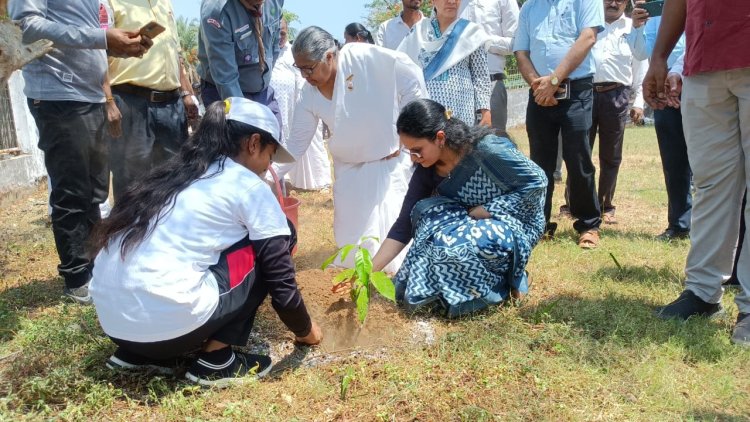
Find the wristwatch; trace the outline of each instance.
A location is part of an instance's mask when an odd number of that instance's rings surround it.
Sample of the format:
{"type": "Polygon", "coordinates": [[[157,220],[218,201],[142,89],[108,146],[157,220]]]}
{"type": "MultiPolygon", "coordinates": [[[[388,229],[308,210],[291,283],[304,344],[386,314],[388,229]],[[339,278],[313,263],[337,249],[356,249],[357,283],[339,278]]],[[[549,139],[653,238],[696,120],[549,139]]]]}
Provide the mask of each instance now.
{"type": "Polygon", "coordinates": [[[180,97],[183,98],[187,96],[189,96],[193,95],[190,91],[184,90],[183,90],[179,92],[180,97]]]}
{"type": "Polygon", "coordinates": [[[557,86],[559,84],[559,80],[557,76],[554,72],[551,72],[550,75],[550,82],[553,86],[557,86]]]}

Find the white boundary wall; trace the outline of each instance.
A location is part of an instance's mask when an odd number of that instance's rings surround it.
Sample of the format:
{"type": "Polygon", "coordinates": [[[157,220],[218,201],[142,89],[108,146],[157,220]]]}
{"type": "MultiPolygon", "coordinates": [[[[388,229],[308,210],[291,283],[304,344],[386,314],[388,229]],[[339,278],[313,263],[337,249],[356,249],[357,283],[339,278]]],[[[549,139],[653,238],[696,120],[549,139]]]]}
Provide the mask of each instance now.
{"type": "Polygon", "coordinates": [[[0,160],[0,193],[16,188],[27,187],[33,184],[46,175],[43,152],[38,149],[38,131],[33,118],[28,109],[26,97],[23,93],[24,81],[20,71],[16,71],[11,76],[8,82],[18,145],[22,151],[22,155],[0,160]]]}

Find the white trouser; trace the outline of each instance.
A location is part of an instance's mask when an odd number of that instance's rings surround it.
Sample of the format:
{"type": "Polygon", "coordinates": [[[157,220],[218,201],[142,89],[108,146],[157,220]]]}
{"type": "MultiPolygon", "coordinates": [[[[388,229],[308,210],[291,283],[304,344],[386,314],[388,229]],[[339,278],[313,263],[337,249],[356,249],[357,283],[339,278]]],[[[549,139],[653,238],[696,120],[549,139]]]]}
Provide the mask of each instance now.
{"type": "MultiPolygon", "coordinates": [[[[693,201],[691,239],[691,245],[686,264],[686,287],[703,300],[712,303],[720,302],[723,292],[722,283],[731,277],[734,255],[736,250],[739,228],[742,197],[745,189],[750,187],[750,68],[703,73],[684,78],[682,97],[683,121],[689,160],[696,190],[693,201]]],[[[737,272],[743,290],[735,299],[740,312],[750,312],[750,229],[745,235],[737,272]]],[[[750,221],[750,206],[744,210],[746,221],[750,221]]]]}

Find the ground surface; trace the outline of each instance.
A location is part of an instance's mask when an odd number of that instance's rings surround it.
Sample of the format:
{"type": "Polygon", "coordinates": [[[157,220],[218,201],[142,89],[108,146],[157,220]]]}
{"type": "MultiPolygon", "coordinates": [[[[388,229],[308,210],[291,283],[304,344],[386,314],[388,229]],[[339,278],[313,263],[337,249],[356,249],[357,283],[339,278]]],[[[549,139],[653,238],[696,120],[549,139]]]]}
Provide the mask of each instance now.
{"type": "MultiPolygon", "coordinates": [[[[329,193],[294,192],[303,201],[300,211],[300,246],[296,258],[300,286],[309,308],[326,333],[321,348],[295,348],[288,333],[268,305],[264,305],[248,348],[271,352],[277,368],[269,379],[219,391],[198,389],[175,377],[121,374],[104,369],[102,363],[115,348],[100,330],[93,307],[81,307],[60,299],[62,283],[56,276],[56,255],[51,232],[46,223],[46,194],[43,187],[0,198],[0,420],[427,420],[644,420],[750,420],[750,352],[730,345],[728,338],[737,311],[729,291],[723,301],[729,317],[714,321],[697,319],[682,323],[656,320],[651,314],[653,307],[674,299],[682,289],[682,271],[689,242],[660,243],[653,238],[665,227],[666,198],[653,128],[628,129],[616,203],[620,224],[603,228],[601,248],[585,252],[575,246],[571,220],[562,220],[558,239],[538,245],[528,266],[534,280],[531,297],[520,307],[502,307],[454,322],[435,317],[408,317],[384,300],[376,301],[361,332],[348,297],[329,292],[333,270],[321,271],[318,266],[335,250],[331,228],[332,204],[329,193]]],[[[521,149],[527,150],[523,131],[514,131],[521,149]]],[[[555,208],[563,186],[557,185],[555,208]]]]}

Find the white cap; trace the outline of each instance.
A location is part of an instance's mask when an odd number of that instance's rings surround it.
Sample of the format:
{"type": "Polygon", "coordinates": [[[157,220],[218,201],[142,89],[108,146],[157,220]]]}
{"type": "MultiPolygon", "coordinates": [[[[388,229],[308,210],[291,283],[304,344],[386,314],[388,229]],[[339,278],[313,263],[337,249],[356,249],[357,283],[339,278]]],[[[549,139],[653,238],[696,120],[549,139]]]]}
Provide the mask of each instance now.
{"type": "Polygon", "coordinates": [[[260,103],[241,97],[230,97],[225,100],[225,109],[226,119],[233,120],[250,125],[269,133],[278,144],[277,149],[272,158],[273,162],[284,163],[291,163],[296,160],[288,151],[280,139],[280,129],[279,122],[271,110],[266,106],[260,103]]]}

